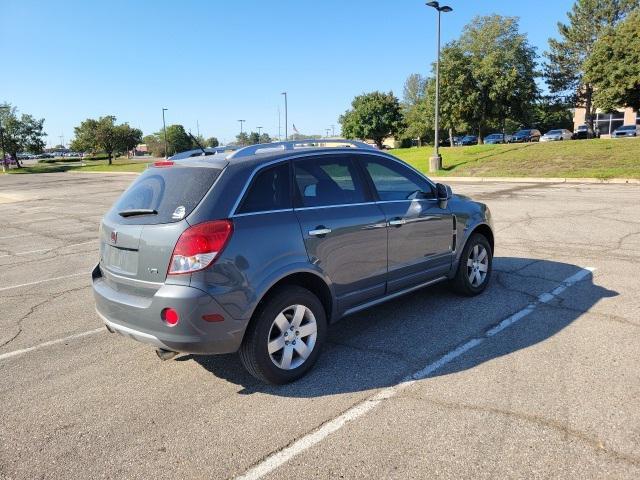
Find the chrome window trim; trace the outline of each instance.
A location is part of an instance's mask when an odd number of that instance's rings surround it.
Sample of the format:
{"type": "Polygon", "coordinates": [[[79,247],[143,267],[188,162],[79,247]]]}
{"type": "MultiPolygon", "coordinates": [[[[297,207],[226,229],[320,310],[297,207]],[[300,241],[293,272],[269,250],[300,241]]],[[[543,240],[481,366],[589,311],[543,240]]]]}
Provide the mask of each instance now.
{"type": "MultiPolygon", "coordinates": [[[[372,149],[360,150],[353,148],[335,148],[334,151],[305,151],[298,154],[293,154],[278,158],[256,166],[251,173],[229,213],[229,218],[246,214],[236,214],[237,210],[253,179],[261,170],[282,162],[290,162],[298,159],[312,156],[329,155],[358,155],[375,156],[387,159],[395,162],[409,169],[429,183],[435,190],[436,184],[419,171],[407,163],[388,154],[372,149]]],[[[313,207],[304,207],[292,210],[327,208],[342,206],[357,205],[355,204],[337,205],[313,207]]],[[[393,200],[395,201],[371,202],[358,203],[361,205],[372,203],[378,203],[408,201],[412,200],[393,200]]],[[[434,200],[432,199],[419,199],[422,200],[434,200]]],[[[260,212],[250,212],[253,213],[262,213],[260,212]]]]}
{"type": "Polygon", "coordinates": [[[236,218],[250,216],[268,214],[287,212],[293,212],[294,210],[293,208],[289,208],[287,209],[280,209],[261,211],[255,212],[251,212],[235,214],[230,218],[236,218]]]}
{"type": "Polygon", "coordinates": [[[327,205],[304,207],[295,208],[292,210],[297,211],[314,210],[331,208],[348,207],[357,206],[372,205],[376,204],[375,200],[370,202],[363,202],[343,204],[327,205]]]}

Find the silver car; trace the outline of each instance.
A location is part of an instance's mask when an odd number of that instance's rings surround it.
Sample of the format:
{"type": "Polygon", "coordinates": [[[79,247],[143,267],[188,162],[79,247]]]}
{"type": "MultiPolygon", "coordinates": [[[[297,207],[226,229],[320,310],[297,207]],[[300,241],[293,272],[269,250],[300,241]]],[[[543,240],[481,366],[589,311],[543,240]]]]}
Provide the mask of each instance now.
{"type": "Polygon", "coordinates": [[[640,135],[640,125],[625,125],[616,129],[612,134],[612,138],[636,137],[640,135]]]}
{"type": "Polygon", "coordinates": [[[557,129],[549,131],[540,138],[540,142],[560,141],[567,140],[572,140],[573,134],[569,130],[565,129],[557,129]]]}

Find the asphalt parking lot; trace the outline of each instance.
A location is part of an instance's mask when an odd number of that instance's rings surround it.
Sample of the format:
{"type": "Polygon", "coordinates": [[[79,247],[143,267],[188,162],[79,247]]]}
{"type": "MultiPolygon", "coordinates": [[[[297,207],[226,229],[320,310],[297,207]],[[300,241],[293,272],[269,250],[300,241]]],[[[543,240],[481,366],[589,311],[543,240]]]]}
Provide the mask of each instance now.
{"type": "Polygon", "coordinates": [[[486,294],[471,299],[455,296],[442,285],[426,289],[340,321],[330,331],[328,342],[316,368],[301,381],[284,387],[265,387],[246,373],[235,355],[212,357],[182,356],[170,362],[159,362],[152,349],[106,331],[94,312],[89,273],[97,260],[99,218],[134,177],[127,175],[59,173],[0,177],[0,479],[55,478],[295,478],[640,478],[640,185],[472,183],[451,184],[454,190],[490,204],[496,226],[495,276],[486,294]]]}

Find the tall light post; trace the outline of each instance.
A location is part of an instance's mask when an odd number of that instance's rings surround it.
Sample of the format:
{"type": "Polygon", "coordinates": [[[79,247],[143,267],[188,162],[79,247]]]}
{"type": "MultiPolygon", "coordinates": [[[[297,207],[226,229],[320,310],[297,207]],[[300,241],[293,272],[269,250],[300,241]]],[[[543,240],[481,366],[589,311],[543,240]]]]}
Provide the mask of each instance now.
{"type": "Polygon", "coordinates": [[[335,125],[332,124],[331,127],[332,133],[332,137],[335,137],[335,125]]]}
{"type": "Polygon", "coordinates": [[[166,108],[162,108],[163,128],[164,135],[165,153],[165,159],[168,158],[168,146],[166,128],[165,115],[165,111],[169,110],[166,108]]]}
{"type": "Polygon", "coordinates": [[[429,160],[429,172],[436,172],[442,168],[442,158],[439,153],[439,75],[440,53],[440,35],[441,13],[447,13],[453,10],[450,6],[441,6],[438,1],[431,1],[426,3],[426,5],[437,10],[437,51],[436,74],[436,86],[435,109],[435,123],[434,128],[435,132],[434,139],[434,154],[429,160]]]}
{"type": "Polygon", "coordinates": [[[326,134],[326,138],[330,137],[329,136],[329,132],[332,130],[330,128],[326,128],[325,130],[326,134]]]}
{"type": "MultiPolygon", "coordinates": [[[[7,164],[5,147],[4,140],[4,133],[2,125],[1,116],[0,118],[0,147],[2,150],[2,165],[3,173],[4,171],[5,173],[7,164]]],[[[10,111],[10,107],[7,105],[3,105],[5,106],[0,106],[0,110],[5,110],[10,111]]]]}
{"type": "Polygon", "coordinates": [[[258,130],[258,134],[260,138],[261,135],[261,131],[263,128],[262,126],[259,126],[255,128],[258,130]]]}
{"type": "Polygon", "coordinates": [[[285,107],[285,141],[289,140],[288,139],[288,112],[287,95],[287,91],[280,93],[285,96],[284,97],[285,107]]]}
{"type": "Polygon", "coordinates": [[[243,133],[243,123],[247,121],[243,119],[241,119],[237,121],[240,123],[240,135],[244,134],[243,133]]]}

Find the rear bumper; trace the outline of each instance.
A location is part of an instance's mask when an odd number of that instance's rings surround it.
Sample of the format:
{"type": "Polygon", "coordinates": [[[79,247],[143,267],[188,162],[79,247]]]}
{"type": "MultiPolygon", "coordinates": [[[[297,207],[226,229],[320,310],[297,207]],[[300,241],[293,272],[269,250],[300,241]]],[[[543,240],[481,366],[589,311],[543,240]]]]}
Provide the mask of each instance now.
{"type": "Polygon", "coordinates": [[[223,354],[237,351],[242,341],[247,322],[234,319],[207,293],[197,288],[181,285],[163,285],[150,296],[138,296],[120,291],[101,275],[97,266],[93,274],[93,290],[97,313],[109,329],[140,342],[168,350],[185,353],[204,354],[223,354]],[[161,318],[162,309],[171,307],[179,313],[180,319],[176,326],[168,326],[161,318]],[[203,315],[220,314],[225,320],[212,323],[204,320],[203,315]]]}

